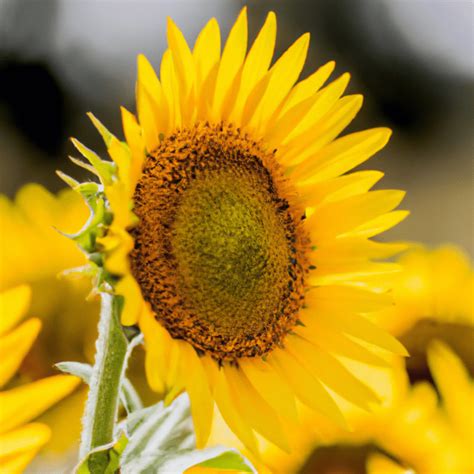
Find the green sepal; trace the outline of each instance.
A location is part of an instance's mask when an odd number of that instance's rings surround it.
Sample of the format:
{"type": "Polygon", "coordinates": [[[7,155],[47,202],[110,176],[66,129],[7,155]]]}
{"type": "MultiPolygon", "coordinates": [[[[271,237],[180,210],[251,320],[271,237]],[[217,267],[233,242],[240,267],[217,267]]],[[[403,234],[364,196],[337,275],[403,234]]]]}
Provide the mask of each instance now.
{"type": "Polygon", "coordinates": [[[107,445],[92,450],[79,464],[74,471],[75,474],[115,474],[120,471],[120,458],[128,443],[127,437],[122,433],[118,440],[107,445]]]}
{"type": "Polygon", "coordinates": [[[112,185],[112,178],[116,172],[116,166],[113,162],[109,161],[102,160],[95,152],[88,148],[76,139],[75,138],[71,138],[72,143],[76,148],[90,163],[94,167],[96,175],[101,179],[102,184],[107,185],[112,185]]]}
{"type": "Polygon", "coordinates": [[[96,118],[92,112],[88,112],[87,115],[91,121],[102,137],[107,148],[109,148],[114,137],[114,135],[104,126],[100,120],[96,118]]]}
{"type": "Polygon", "coordinates": [[[80,187],[80,183],[76,180],[70,176],[59,170],[56,170],[56,174],[69,186],[74,190],[76,190],[79,185],[80,187]]]}

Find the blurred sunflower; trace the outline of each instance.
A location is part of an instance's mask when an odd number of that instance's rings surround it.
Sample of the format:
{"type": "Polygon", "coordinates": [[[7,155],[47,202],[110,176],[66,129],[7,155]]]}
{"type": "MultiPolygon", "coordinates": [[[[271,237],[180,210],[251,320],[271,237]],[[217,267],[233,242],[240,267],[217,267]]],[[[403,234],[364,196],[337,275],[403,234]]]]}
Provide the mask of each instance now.
{"type": "Polygon", "coordinates": [[[90,290],[90,283],[85,278],[77,279],[58,278],[58,274],[67,269],[84,265],[87,261],[76,245],[58,232],[77,232],[78,222],[87,218],[88,210],[81,198],[71,190],[63,190],[55,196],[38,184],[27,184],[20,189],[13,201],[0,194],[0,225],[2,229],[2,239],[0,239],[0,291],[22,284],[30,285],[32,298],[30,313],[40,316],[45,325],[28,369],[35,376],[49,374],[53,364],[61,360],[84,360],[86,350],[85,346],[90,345],[88,352],[93,354],[92,349],[94,339],[96,318],[93,316],[98,313],[97,303],[85,302],[85,298],[90,290]],[[86,318],[85,314],[92,315],[86,318]]]}
{"type": "MultiPolygon", "coordinates": [[[[24,308],[28,315],[33,315],[41,320],[42,330],[19,370],[23,381],[32,380],[53,374],[54,363],[64,360],[92,360],[98,313],[98,303],[85,300],[92,287],[87,279],[58,278],[59,273],[69,268],[84,265],[86,260],[83,254],[73,242],[61,235],[59,231],[72,232],[77,230],[77,221],[87,218],[88,211],[81,197],[71,190],[64,190],[54,195],[38,184],[27,184],[19,190],[14,201],[0,194],[0,226],[3,232],[0,241],[0,291],[7,291],[19,285],[28,285],[31,302],[24,308]]],[[[73,447],[79,437],[85,390],[79,390],[56,406],[43,417],[44,422],[53,428],[52,439],[40,456],[48,458],[50,462],[73,447]]]]}
{"type": "Polygon", "coordinates": [[[119,141],[94,116],[90,116],[104,139],[112,162],[103,160],[75,139],[73,144],[89,162],[82,165],[100,177],[101,185],[77,182],[61,173],[62,178],[85,196],[93,212],[85,228],[74,237],[91,256],[99,284],[105,278],[124,299],[123,325],[140,324],[147,351],[146,370],[151,387],[169,400],[185,389],[191,398],[198,446],[204,446],[211,429],[214,401],[227,424],[253,453],[257,451],[256,432],[286,450],[289,446],[285,424],[296,419],[295,398],[344,426],[344,418],[334,399],[337,394],[368,410],[378,397],[347,368],[347,358],[374,364],[384,363],[372,348],[405,355],[403,346],[371,321],[369,314],[390,304],[391,296],[374,288],[373,277],[380,281],[399,268],[395,264],[378,262],[402,250],[401,245],[376,243],[370,238],[392,227],[406,216],[406,211],[393,211],[405,193],[393,190],[369,191],[383,175],[375,170],[344,174],[383,148],[391,135],[387,128],[377,128],[336,138],[350,123],[362,105],[361,95],[342,96],[350,79],[347,73],[323,88],[335,65],[331,61],[296,85],[306,58],[310,35],[302,35],[271,67],[276,35],[276,16],[270,13],[247,54],[247,15],[244,7],[231,30],[221,55],[219,24],[212,18],[199,35],[192,52],[174,22],[168,21],[168,45],[160,66],[160,81],[144,56],[138,57],[137,104],[138,121],[129,111],[121,109],[126,142],[119,141]]]}
{"type": "Polygon", "coordinates": [[[380,420],[380,426],[376,438],[379,445],[391,458],[381,454],[374,454],[368,459],[367,469],[370,474],[403,473],[432,473],[437,472],[472,473],[474,469],[474,436],[472,428],[474,424],[474,384],[460,358],[446,345],[439,341],[432,341],[428,348],[428,355],[431,371],[436,383],[436,387],[441,396],[442,406],[433,386],[425,382],[414,385],[402,405],[394,407],[393,412],[384,420],[380,420]]]}
{"type": "MultiPolygon", "coordinates": [[[[21,380],[15,380],[11,382],[8,389],[0,392],[0,471],[8,474],[21,473],[51,436],[51,429],[46,424],[29,422],[74,390],[78,385],[80,380],[76,377],[63,375],[57,375],[26,384],[21,384],[21,380]]],[[[25,284],[0,293],[0,354],[2,361],[0,369],[0,386],[4,387],[12,379],[26,354],[35,340],[41,328],[41,321],[36,318],[30,318],[15,328],[16,324],[22,319],[28,309],[31,293],[30,288],[25,284]]]]}
{"type": "Polygon", "coordinates": [[[393,282],[395,305],[381,312],[377,318],[378,323],[392,334],[401,339],[410,354],[406,364],[412,379],[422,379],[428,372],[426,350],[431,340],[438,338],[443,340],[453,347],[466,363],[470,369],[474,371],[474,353],[471,348],[474,337],[474,272],[469,257],[460,249],[452,245],[444,245],[434,249],[417,246],[403,254],[399,260],[403,270],[394,276],[393,282]]]}

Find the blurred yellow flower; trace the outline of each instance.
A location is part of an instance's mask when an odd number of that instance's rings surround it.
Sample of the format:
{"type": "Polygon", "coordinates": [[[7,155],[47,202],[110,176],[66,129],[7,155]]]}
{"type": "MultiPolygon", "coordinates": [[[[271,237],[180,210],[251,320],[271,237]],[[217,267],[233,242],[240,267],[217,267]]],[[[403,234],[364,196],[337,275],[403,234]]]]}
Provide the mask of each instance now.
{"type": "Polygon", "coordinates": [[[72,233],[78,230],[78,220],[85,220],[89,214],[87,207],[79,196],[71,190],[62,190],[55,196],[38,184],[27,184],[20,189],[13,201],[0,194],[0,227],[2,231],[0,242],[0,291],[17,285],[29,284],[32,294],[30,312],[43,320],[44,327],[28,368],[33,375],[44,375],[50,373],[52,365],[61,360],[84,360],[84,353],[89,344],[91,353],[95,337],[98,308],[97,303],[86,303],[85,298],[90,289],[90,283],[86,278],[74,279],[58,278],[58,274],[65,270],[85,264],[85,258],[83,254],[71,240],[63,236],[60,232],[72,233]]]}
{"type": "Polygon", "coordinates": [[[462,250],[452,245],[445,245],[432,249],[418,245],[402,255],[398,262],[404,270],[394,277],[393,287],[396,305],[379,313],[377,320],[380,325],[401,339],[410,354],[407,364],[411,377],[418,380],[428,373],[426,358],[426,350],[431,340],[438,338],[451,345],[462,358],[470,369],[474,370],[474,353],[471,348],[474,337],[474,271],[469,258],[462,250]]]}
{"type": "MultiPolygon", "coordinates": [[[[0,291],[9,290],[19,285],[27,285],[30,298],[25,303],[25,313],[41,319],[42,330],[20,369],[21,380],[28,381],[53,374],[53,363],[66,360],[92,361],[93,351],[99,307],[97,302],[86,302],[91,286],[87,278],[59,278],[58,274],[65,270],[86,264],[86,259],[75,243],[59,232],[77,232],[77,221],[87,218],[89,212],[83,200],[69,188],[54,195],[38,184],[27,184],[19,190],[14,201],[0,194],[0,226],[2,234],[0,241],[0,291]]],[[[52,438],[46,450],[42,452],[41,457],[47,456],[49,460],[58,459],[58,453],[64,455],[78,440],[85,393],[82,389],[57,405],[41,418],[53,429],[52,438]]]]}
{"type": "Polygon", "coordinates": [[[398,261],[404,270],[394,276],[394,290],[396,306],[380,313],[379,322],[394,335],[403,335],[420,320],[425,318],[441,322],[474,325],[474,306],[473,302],[474,288],[474,272],[468,256],[460,249],[452,245],[444,245],[434,249],[429,249],[418,245],[411,250],[404,253],[398,261]]]}
{"type": "MultiPolygon", "coordinates": [[[[75,376],[57,375],[27,384],[13,385],[0,393],[0,472],[10,474],[21,473],[41,448],[50,439],[51,431],[47,425],[29,422],[74,390],[80,382],[75,376]]],[[[15,327],[27,311],[31,294],[30,289],[27,285],[21,285],[0,293],[0,358],[3,362],[0,366],[0,387],[4,387],[14,376],[23,359],[35,340],[41,326],[40,320],[36,318],[29,319],[15,327]]]]}

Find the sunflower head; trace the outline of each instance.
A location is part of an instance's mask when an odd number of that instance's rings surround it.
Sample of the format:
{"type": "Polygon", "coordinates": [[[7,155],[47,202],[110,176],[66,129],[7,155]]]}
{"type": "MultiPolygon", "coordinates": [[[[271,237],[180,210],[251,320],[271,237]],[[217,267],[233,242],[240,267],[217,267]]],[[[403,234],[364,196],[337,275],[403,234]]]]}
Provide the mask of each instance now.
{"type": "Polygon", "coordinates": [[[391,133],[387,128],[377,128],[336,138],[355,116],[363,101],[360,95],[342,97],[349,78],[347,73],[325,87],[335,63],[326,64],[302,81],[297,83],[306,58],[310,35],[304,34],[272,65],[276,33],[276,16],[271,12],[248,52],[246,8],[235,21],[221,54],[219,25],[213,18],[201,31],[192,50],[175,24],[168,20],[168,49],[162,57],[159,78],[143,55],[138,57],[137,117],[122,108],[125,142],[116,138],[92,115],[92,119],[104,139],[112,161],[105,161],[75,139],[74,144],[89,163],[83,165],[99,176],[100,184],[77,182],[62,176],[88,199],[92,212],[86,227],[75,237],[92,257],[97,283],[104,283],[124,298],[123,325],[139,324],[144,334],[147,353],[146,369],[151,386],[171,399],[185,388],[191,397],[198,442],[201,446],[208,437],[215,402],[229,426],[254,452],[257,448],[255,431],[287,450],[289,446],[284,427],[287,420],[296,418],[295,399],[344,424],[342,414],[330,391],[336,392],[356,404],[367,408],[378,399],[370,388],[359,381],[344,364],[343,357],[369,364],[387,363],[370,349],[370,343],[390,352],[405,353],[401,345],[371,322],[369,314],[390,303],[390,296],[381,290],[383,277],[398,269],[396,265],[378,261],[402,250],[399,245],[375,243],[370,238],[394,225],[406,216],[405,211],[393,211],[404,195],[399,191],[369,191],[383,174],[373,171],[346,173],[384,147],[391,133]]]}

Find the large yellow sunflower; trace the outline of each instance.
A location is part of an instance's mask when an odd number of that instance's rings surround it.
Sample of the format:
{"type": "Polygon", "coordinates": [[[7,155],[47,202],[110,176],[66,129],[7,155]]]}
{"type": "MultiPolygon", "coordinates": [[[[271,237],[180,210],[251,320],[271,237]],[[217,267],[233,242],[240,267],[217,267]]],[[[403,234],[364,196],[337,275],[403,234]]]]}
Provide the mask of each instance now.
{"type": "MultiPolygon", "coordinates": [[[[13,384],[6,390],[0,392],[0,472],[10,474],[21,473],[51,436],[51,430],[47,425],[40,423],[28,423],[33,419],[70,393],[78,386],[79,379],[73,376],[57,375],[23,385],[13,384]]],[[[40,319],[34,318],[29,319],[14,328],[27,311],[31,292],[27,285],[22,285],[0,293],[0,357],[2,361],[0,368],[0,387],[5,386],[15,374],[25,356],[35,340],[41,327],[40,319]]]]}
{"type": "Polygon", "coordinates": [[[255,431],[285,449],[289,447],[284,423],[296,419],[295,398],[343,425],[345,421],[334,399],[335,393],[367,409],[377,401],[375,394],[346,368],[347,358],[378,364],[381,359],[370,349],[374,346],[403,355],[404,347],[372,322],[369,314],[391,303],[390,295],[377,289],[384,277],[397,269],[396,265],[377,261],[400,251],[400,245],[376,243],[370,238],[398,223],[408,213],[394,210],[405,193],[393,190],[369,191],[383,175],[375,170],[344,174],[379,151],[388,141],[390,130],[377,128],[336,138],[352,120],[362,105],[361,95],[342,96],[350,78],[347,73],[324,87],[335,65],[328,63],[297,84],[308,50],[309,34],[303,35],[271,66],[276,34],[276,16],[271,12],[247,53],[247,15],[245,7],[233,26],[221,54],[219,26],[214,18],[201,31],[192,51],[175,23],[168,21],[168,46],[160,65],[160,80],[144,56],[138,56],[137,118],[122,108],[125,143],[117,139],[94,116],[90,116],[104,139],[112,162],[103,160],[75,139],[74,144],[89,162],[82,165],[98,175],[102,184],[79,183],[62,174],[66,181],[85,196],[93,211],[86,227],[75,237],[91,256],[98,284],[109,282],[124,299],[123,325],[139,325],[145,337],[147,376],[153,389],[166,395],[168,401],[185,389],[190,395],[198,447],[204,445],[211,429],[214,400],[226,423],[253,452],[258,451],[255,431]]]}

